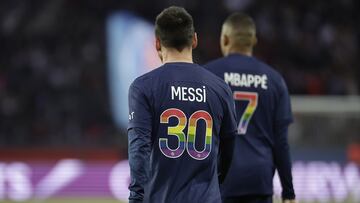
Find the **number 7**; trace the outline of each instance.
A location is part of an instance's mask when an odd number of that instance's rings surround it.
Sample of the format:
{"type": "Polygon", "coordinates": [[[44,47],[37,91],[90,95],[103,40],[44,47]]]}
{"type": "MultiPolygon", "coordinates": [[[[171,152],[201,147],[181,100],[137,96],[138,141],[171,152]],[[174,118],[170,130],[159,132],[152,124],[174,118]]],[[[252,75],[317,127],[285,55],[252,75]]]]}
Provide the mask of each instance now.
{"type": "Polygon", "coordinates": [[[254,113],[257,107],[258,101],[258,93],[254,92],[250,92],[234,91],[233,96],[235,101],[249,101],[249,102],[244,112],[241,117],[238,127],[238,133],[241,134],[246,134],[248,126],[252,116],[254,113]]]}

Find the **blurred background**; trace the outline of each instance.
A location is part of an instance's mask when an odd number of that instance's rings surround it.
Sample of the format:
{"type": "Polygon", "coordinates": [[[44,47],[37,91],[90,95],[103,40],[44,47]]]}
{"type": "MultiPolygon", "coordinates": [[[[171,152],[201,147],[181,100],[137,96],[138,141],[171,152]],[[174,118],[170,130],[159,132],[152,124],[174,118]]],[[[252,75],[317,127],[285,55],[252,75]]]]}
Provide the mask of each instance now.
{"type": "MultiPolygon", "coordinates": [[[[0,5],[0,202],[126,202],[128,194],[129,172],[127,161],[126,123],[128,118],[127,105],[127,88],[134,78],[160,65],[154,49],[153,23],[157,14],[170,5],[184,6],[193,16],[200,46],[194,51],[195,62],[201,64],[220,57],[219,38],[222,21],[233,11],[243,11],[252,16],[257,24],[259,42],[255,50],[255,56],[271,65],[284,76],[290,91],[295,120],[291,127],[289,136],[293,158],[294,183],[298,199],[302,202],[360,202],[360,41],[360,15],[358,11],[360,2],[355,0],[315,0],[311,1],[261,0],[161,0],[145,1],[123,0],[1,0],[0,5]]],[[[275,197],[279,197],[281,190],[278,177],[274,177],[275,197]]]]}

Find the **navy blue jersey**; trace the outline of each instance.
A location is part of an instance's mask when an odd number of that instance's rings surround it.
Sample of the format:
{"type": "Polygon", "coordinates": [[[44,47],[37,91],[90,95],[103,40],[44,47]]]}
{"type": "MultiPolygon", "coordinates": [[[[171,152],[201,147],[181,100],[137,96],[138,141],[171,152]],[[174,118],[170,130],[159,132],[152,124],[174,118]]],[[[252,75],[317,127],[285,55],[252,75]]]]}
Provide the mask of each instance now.
{"type": "Polygon", "coordinates": [[[129,187],[131,192],[129,200],[134,202],[138,200],[146,202],[165,203],[203,202],[212,203],[221,203],[221,198],[218,179],[218,168],[217,164],[219,152],[219,146],[223,139],[234,137],[237,129],[234,106],[231,90],[225,82],[202,67],[191,63],[167,63],[162,66],[136,79],[132,84],[129,90],[129,124],[128,128],[129,142],[129,158],[131,173],[131,183],[129,187]]]}
{"type": "Polygon", "coordinates": [[[237,54],[232,54],[228,56],[214,61],[206,65],[206,68],[221,78],[231,87],[235,101],[239,136],[236,137],[233,160],[226,178],[221,187],[223,197],[233,197],[245,195],[271,195],[273,192],[273,177],[275,169],[278,169],[283,189],[283,197],[291,199],[295,197],[293,189],[291,171],[291,163],[287,138],[287,127],[293,121],[289,97],[286,85],[281,75],[267,65],[253,57],[237,54]]]}

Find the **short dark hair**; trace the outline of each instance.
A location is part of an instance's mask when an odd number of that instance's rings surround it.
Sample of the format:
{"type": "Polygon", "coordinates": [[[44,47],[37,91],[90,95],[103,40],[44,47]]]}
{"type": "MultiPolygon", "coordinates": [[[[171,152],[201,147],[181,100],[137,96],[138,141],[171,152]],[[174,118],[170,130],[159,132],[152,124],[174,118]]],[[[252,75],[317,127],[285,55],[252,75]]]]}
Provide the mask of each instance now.
{"type": "Polygon", "coordinates": [[[225,24],[229,25],[233,27],[238,27],[254,29],[255,30],[256,28],[254,20],[248,15],[244,13],[238,12],[236,12],[227,17],[224,23],[225,24]]]}
{"type": "Polygon", "coordinates": [[[191,46],[193,37],[195,32],[194,30],[193,19],[192,17],[184,8],[175,6],[170,7],[165,9],[156,17],[155,28],[155,35],[159,38],[162,45],[166,47],[172,48],[176,48],[178,51],[182,51],[185,47],[191,46]]]}
{"type": "Polygon", "coordinates": [[[232,29],[232,37],[235,41],[236,44],[247,47],[252,46],[251,38],[256,34],[256,26],[254,20],[248,15],[244,13],[238,12],[232,14],[225,20],[224,25],[230,26],[232,29]]]}

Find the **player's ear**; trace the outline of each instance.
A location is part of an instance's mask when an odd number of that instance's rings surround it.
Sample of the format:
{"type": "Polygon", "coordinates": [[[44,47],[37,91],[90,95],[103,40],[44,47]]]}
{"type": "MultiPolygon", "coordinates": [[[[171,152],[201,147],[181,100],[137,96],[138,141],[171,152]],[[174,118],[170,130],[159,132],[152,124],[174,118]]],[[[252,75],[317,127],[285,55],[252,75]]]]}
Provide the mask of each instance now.
{"type": "Polygon", "coordinates": [[[228,46],[230,42],[229,36],[225,34],[224,33],[222,40],[223,38],[223,44],[224,46],[228,46]]]}
{"type": "Polygon", "coordinates": [[[163,58],[161,48],[161,43],[159,38],[157,36],[155,40],[155,45],[157,53],[158,53],[158,57],[160,58],[161,62],[163,62],[163,58]]]}
{"type": "Polygon", "coordinates": [[[161,45],[160,40],[157,36],[155,40],[155,45],[156,49],[158,52],[161,51],[161,45]]]}
{"type": "Polygon", "coordinates": [[[227,24],[223,24],[221,31],[220,40],[220,45],[223,49],[224,48],[229,45],[229,37],[227,33],[229,33],[229,26],[228,28],[227,24]]]}
{"type": "Polygon", "coordinates": [[[252,43],[254,47],[257,43],[258,41],[258,40],[256,36],[254,36],[253,39],[253,43],[252,43]]]}
{"type": "Polygon", "coordinates": [[[223,33],[222,33],[220,37],[220,45],[221,51],[224,57],[225,56],[229,53],[227,53],[229,42],[229,37],[223,33]]]}
{"type": "Polygon", "coordinates": [[[195,31],[192,41],[192,49],[195,49],[198,45],[198,41],[197,34],[195,31]]]}

